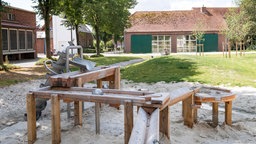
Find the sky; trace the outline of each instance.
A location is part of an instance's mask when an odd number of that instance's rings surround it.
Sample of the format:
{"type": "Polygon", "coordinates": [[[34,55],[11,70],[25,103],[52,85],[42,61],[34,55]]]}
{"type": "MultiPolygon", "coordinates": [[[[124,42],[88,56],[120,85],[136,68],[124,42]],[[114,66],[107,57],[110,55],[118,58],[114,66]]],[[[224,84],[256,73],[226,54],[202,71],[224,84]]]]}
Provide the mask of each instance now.
{"type": "MultiPolygon", "coordinates": [[[[234,7],[236,6],[234,0],[137,0],[138,4],[133,8],[135,9],[131,9],[130,12],[133,13],[136,11],[158,11],[177,10],[189,10],[193,7],[203,7],[201,6],[210,7],[234,7]]],[[[27,10],[32,11],[34,11],[32,7],[34,5],[36,5],[31,1],[33,0],[2,0],[4,1],[8,3],[9,3],[10,6],[16,7],[27,10]]]]}

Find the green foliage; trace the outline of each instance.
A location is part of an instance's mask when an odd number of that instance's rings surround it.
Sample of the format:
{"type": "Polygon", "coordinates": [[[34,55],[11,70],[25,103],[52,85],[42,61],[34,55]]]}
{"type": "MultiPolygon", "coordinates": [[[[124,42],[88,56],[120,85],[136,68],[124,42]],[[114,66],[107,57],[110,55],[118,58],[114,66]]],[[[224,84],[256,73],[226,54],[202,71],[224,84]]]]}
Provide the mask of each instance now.
{"type": "Polygon", "coordinates": [[[133,8],[134,5],[135,7],[136,1],[134,0],[100,0],[102,1],[94,0],[86,0],[84,6],[83,11],[84,9],[83,17],[86,23],[92,26],[95,32],[96,43],[97,55],[101,54],[100,53],[100,34],[101,32],[105,32],[115,34],[120,34],[123,32],[124,28],[128,26],[128,23],[127,23],[130,13],[129,14],[129,9],[133,8]]]}
{"type": "Polygon", "coordinates": [[[251,86],[256,87],[256,75],[252,72],[256,71],[256,67],[252,67],[252,64],[256,62],[255,54],[248,55],[241,57],[235,57],[228,59],[222,57],[222,55],[209,55],[202,57],[188,55],[180,56],[169,56],[156,58],[143,62],[139,64],[132,65],[122,70],[122,78],[134,81],[135,82],[145,82],[150,83],[162,81],[169,82],[179,82],[183,81],[194,82],[198,82],[206,84],[217,85],[226,84],[224,85],[239,86],[251,86]]]}
{"type": "Polygon", "coordinates": [[[256,10],[255,12],[256,1],[254,0],[239,0],[238,3],[238,4],[240,7],[241,11],[243,11],[244,15],[246,18],[246,22],[249,27],[250,27],[249,34],[251,35],[255,35],[256,31],[256,10]]]}
{"type": "Polygon", "coordinates": [[[205,32],[202,30],[204,29],[206,24],[204,24],[206,23],[202,21],[198,21],[192,33],[194,33],[192,35],[196,38],[199,43],[199,44],[205,40],[204,37],[205,32]]]}
{"type": "Polygon", "coordinates": [[[16,69],[20,67],[10,64],[3,64],[5,65],[0,65],[0,71],[8,71],[12,69],[16,69]]]}

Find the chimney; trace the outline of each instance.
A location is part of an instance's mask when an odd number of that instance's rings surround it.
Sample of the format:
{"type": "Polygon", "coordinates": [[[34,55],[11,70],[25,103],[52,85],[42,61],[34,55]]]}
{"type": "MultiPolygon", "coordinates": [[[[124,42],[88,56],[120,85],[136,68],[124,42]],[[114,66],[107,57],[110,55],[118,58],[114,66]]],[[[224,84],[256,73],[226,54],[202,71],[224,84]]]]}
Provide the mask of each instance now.
{"type": "Polygon", "coordinates": [[[201,13],[202,13],[206,14],[207,12],[206,7],[203,5],[201,8],[201,13]]]}

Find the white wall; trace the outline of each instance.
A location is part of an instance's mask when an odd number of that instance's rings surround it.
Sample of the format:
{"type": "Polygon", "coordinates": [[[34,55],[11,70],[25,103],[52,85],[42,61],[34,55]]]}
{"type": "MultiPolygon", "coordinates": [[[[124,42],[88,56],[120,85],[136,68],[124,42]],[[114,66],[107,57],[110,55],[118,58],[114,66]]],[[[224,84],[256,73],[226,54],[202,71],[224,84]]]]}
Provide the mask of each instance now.
{"type": "MultiPolygon", "coordinates": [[[[65,48],[69,45],[68,42],[69,41],[71,41],[71,30],[63,25],[62,24],[64,20],[64,19],[61,18],[57,16],[53,16],[52,19],[53,28],[52,26],[53,34],[53,46],[56,51],[57,53],[57,51],[61,51],[65,50],[65,48]]],[[[72,37],[74,41],[73,41],[75,45],[77,45],[76,41],[76,37],[75,30],[72,30],[72,37]]]]}

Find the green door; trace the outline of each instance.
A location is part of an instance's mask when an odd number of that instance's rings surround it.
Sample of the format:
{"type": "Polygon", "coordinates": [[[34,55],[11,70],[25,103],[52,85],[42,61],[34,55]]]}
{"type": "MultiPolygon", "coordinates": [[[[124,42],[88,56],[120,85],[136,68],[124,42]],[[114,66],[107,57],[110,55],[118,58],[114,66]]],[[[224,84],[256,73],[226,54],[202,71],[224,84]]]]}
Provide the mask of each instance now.
{"type": "Polygon", "coordinates": [[[152,53],[152,35],[132,35],[131,38],[131,53],[152,53]]]}
{"type": "Polygon", "coordinates": [[[205,34],[204,37],[205,41],[203,42],[204,46],[204,52],[214,52],[218,51],[218,34],[205,34]]]}

